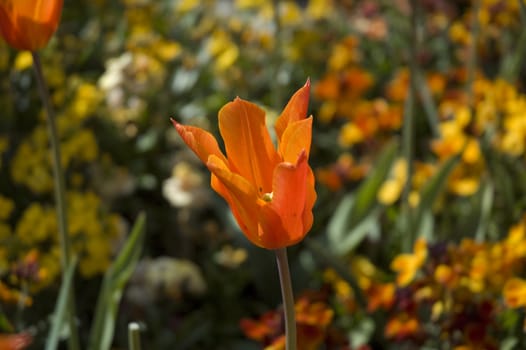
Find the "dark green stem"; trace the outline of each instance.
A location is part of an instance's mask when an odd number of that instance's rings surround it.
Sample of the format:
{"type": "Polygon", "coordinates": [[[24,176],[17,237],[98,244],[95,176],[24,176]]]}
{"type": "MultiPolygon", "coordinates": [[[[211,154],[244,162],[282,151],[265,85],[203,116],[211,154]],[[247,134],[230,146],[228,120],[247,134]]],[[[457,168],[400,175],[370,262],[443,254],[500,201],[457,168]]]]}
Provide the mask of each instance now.
{"type": "MultiPolygon", "coordinates": [[[[37,80],[39,93],[46,112],[48,129],[52,155],[52,161],[54,184],[54,190],[58,220],[59,239],[61,250],[61,261],[63,277],[66,272],[71,260],[71,248],[67,228],[67,217],[65,195],[65,183],[63,170],[61,164],[60,147],[54,111],[53,110],[47,86],[43,73],[40,58],[37,52],[32,52],[33,62],[37,80]]],[[[78,333],[75,320],[75,304],[74,293],[70,292],[68,304],[68,321],[70,330],[69,343],[69,350],[75,350],[80,349],[78,337],[78,333]]],[[[69,290],[73,291],[73,287],[69,290]]]]}
{"type": "Polygon", "coordinates": [[[286,348],[286,350],[296,350],[297,346],[296,334],[295,307],[289,267],[286,248],[281,248],[275,250],[281,288],[285,318],[286,348]]]}

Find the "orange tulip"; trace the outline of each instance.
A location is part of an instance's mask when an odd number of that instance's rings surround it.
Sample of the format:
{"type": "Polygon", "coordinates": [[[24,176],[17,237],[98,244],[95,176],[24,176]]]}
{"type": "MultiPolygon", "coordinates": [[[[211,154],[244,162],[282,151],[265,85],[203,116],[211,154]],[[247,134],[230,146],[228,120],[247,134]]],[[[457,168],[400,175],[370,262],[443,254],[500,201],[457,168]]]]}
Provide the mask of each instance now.
{"type": "Polygon", "coordinates": [[[312,130],[312,117],[306,118],[310,89],[310,82],[308,82],[294,94],[276,122],[275,129],[278,140],[278,148],[274,146],[265,124],[265,112],[254,104],[238,98],[222,107],[219,113],[219,129],[225,145],[226,155],[221,151],[215,138],[209,133],[199,128],[183,125],[171,120],[184,141],[196,154],[212,173],[211,187],[226,200],[243,232],[250,241],[263,248],[276,249],[292,245],[302,240],[312,226],[313,219],[312,210],[316,197],[314,186],[314,176],[308,162],[312,130]]]}
{"type": "Polygon", "coordinates": [[[0,0],[0,32],[8,44],[17,49],[35,51],[45,46],[57,28],[59,21],[63,5],[63,0],[0,0]]]}

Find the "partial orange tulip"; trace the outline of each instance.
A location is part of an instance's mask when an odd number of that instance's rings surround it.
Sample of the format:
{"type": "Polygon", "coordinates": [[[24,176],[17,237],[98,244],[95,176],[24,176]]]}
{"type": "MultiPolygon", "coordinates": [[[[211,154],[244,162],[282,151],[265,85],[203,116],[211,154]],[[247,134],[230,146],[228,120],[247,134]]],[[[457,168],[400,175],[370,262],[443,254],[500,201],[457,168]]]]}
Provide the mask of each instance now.
{"type": "Polygon", "coordinates": [[[58,27],[63,5],[63,0],[0,0],[0,32],[8,44],[17,49],[35,51],[46,46],[51,37],[58,27]]]}
{"type": "Polygon", "coordinates": [[[200,128],[182,125],[172,120],[175,127],[182,138],[212,173],[211,187],[227,201],[240,227],[248,239],[257,246],[269,249],[283,248],[297,243],[303,239],[312,226],[313,220],[312,209],[316,199],[314,174],[308,163],[312,132],[312,116],[306,118],[310,91],[310,82],[308,82],[292,96],[276,123],[275,128],[278,141],[277,149],[273,144],[265,123],[265,112],[254,104],[239,98],[223,106],[219,112],[219,129],[225,145],[225,155],[220,149],[214,136],[200,128]]]}

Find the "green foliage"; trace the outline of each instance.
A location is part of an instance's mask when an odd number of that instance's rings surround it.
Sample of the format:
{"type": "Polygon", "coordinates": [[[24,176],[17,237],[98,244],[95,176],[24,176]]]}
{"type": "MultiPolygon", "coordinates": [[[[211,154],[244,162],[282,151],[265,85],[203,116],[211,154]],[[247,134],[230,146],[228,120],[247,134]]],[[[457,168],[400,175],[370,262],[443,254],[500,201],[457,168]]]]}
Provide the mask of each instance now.
{"type": "MultiPolygon", "coordinates": [[[[297,299],[307,300],[298,328],[313,319],[330,321],[319,329],[322,339],[317,348],[330,349],[362,346],[376,349],[515,348],[526,347],[523,327],[525,305],[514,306],[506,283],[522,279],[526,272],[525,260],[526,164],[525,90],[526,14],[523,1],[483,1],[477,2],[360,0],[356,1],[224,1],[80,0],[65,4],[60,26],[47,48],[40,52],[57,117],[66,186],[70,236],[77,263],[56,286],[61,272],[48,135],[28,53],[14,51],[0,41],[0,271],[0,329],[7,334],[27,331],[33,335],[33,348],[56,348],[62,334],[69,285],[74,279],[81,345],[93,350],[128,347],[127,323],[140,322],[143,349],[258,349],[272,344],[281,335],[279,286],[272,253],[248,245],[224,201],[210,190],[210,173],[183,145],[169,118],[217,133],[217,112],[237,95],[265,108],[270,125],[292,93],[310,77],[312,84],[309,112],[314,118],[310,162],[316,179],[318,198],[314,212],[314,225],[306,240],[288,249],[297,299]],[[478,343],[468,336],[473,329],[486,335],[478,343]],[[259,340],[248,331],[268,330],[259,340]],[[260,328],[245,329],[247,318],[260,328]],[[136,219],[129,237],[127,226],[136,219]]],[[[526,292],[517,287],[516,295],[519,302],[526,292]]]]}
{"type": "Polygon", "coordinates": [[[67,324],[66,320],[68,307],[68,299],[71,293],[73,292],[71,288],[77,265],[77,259],[72,259],[71,263],[68,268],[64,276],[65,277],[61,284],[60,291],[56,303],[53,315],[52,326],[49,332],[46,344],[46,350],[52,350],[57,349],[60,340],[60,336],[67,324]]]}
{"type": "Polygon", "coordinates": [[[432,233],[433,231],[433,225],[425,225],[425,223],[427,218],[432,218],[432,214],[433,206],[438,197],[443,191],[450,174],[459,161],[460,159],[460,155],[455,155],[446,161],[431,179],[425,185],[420,195],[420,201],[415,211],[412,226],[413,230],[419,235],[423,235],[427,240],[433,241],[432,233]]]}
{"type": "Polygon", "coordinates": [[[379,232],[378,222],[380,213],[378,203],[376,197],[380,187],[386,178],[397,153],[398,147],[397,143],[393,142],[392,144],[388,145],[380,156],[372,172],[354,193],[346,195],[339,204],[327,227],[328,236],[332,251],[338,254],[343,255],[348,253],[354,249],[367,235],[378,236],[379,232]]]}
{"type": "Polygon", "coordinates": [[[124,289],[136,266],[141,254],[143,248],[145,232],[146,216],[144,213],[139,215],[134,225],[130,234],[116,259],[105,274],[98,299],[88,348],[93,350],[97,349],[102,350],[111,348],[116,320],[121,299],[124,289]]]}

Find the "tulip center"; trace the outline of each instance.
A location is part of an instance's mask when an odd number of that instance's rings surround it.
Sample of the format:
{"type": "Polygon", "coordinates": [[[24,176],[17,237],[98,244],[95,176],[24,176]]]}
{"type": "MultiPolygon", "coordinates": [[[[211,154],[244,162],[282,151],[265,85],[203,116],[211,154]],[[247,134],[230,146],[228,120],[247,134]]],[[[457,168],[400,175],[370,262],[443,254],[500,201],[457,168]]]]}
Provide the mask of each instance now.
{"type": "Polygon", "coordinates": [[[266,202],[270,202],[272,201],[273,193],[274,192],[269,192],[271,193],[267,193],[263,194],[262,199],[266,202]]]}

